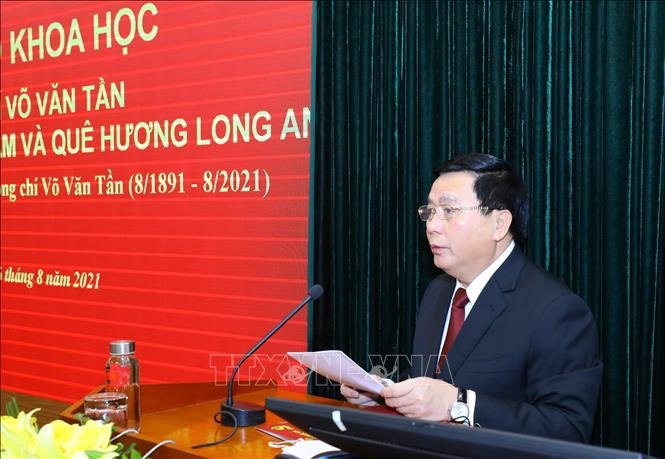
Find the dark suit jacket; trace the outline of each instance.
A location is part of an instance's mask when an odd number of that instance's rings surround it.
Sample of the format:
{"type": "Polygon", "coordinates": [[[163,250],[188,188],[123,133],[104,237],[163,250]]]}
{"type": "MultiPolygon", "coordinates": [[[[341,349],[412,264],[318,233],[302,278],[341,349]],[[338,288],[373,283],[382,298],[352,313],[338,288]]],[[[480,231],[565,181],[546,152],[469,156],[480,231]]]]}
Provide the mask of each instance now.
{"type": "Polygon", "coordinates": [[[474,421],[484,427],[576,441],[589,442],[602,374],[602,365],[598,357],[598,337],[592,314],[584,301],[560,282],[530,262],[516,245],[508,258],[493,275],[476,301],[448,355],[448,365],[443,365],[440,375],[434,374],[445,320],[456,281],[447,275],[441,275],[431,282],[423,296],[416,326],[410,376],[439,377],[459,387],[474,390],[477,395],[474,421]]]}

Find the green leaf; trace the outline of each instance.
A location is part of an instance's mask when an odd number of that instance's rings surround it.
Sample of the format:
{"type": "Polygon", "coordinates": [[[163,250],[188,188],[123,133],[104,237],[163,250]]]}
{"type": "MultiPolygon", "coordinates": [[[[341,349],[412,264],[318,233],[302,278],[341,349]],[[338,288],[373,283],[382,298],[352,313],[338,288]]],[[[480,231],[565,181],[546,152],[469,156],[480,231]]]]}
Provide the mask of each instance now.
{"type": "Polygon", "coordinates": [[[136,445],[135,443],[131,443],[128,448],[124,451],[123,450],[123,455],[127,456],[130,459],[141,459],[142,457],[141,453],[136,449],[136,445]]]}
{"type": "Polygon", "coordinates": [[[84,425],[90,418],[89,418],[82,413],[76,413],[75,416],[75,418],[79,421],[80,425],[84,425]]]}
{"type": "Polygon", "coordinates": [[[18,415],[20,411],[18,404],[14,396],[6,403],[5,407],[7,415],[11,416],[12,417],[18,417],[18,415]]]}

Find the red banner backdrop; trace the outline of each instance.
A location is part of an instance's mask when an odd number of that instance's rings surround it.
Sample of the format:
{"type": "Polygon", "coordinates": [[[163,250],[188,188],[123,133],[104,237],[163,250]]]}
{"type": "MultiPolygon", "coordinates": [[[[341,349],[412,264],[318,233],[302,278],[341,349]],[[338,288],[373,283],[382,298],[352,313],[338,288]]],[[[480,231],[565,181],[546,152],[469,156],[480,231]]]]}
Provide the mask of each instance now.
{"type": "MultiPolygon", "coordinates": [[[[307,290],[307,212],[308,208],[311,3],[303,2],[2,2],[2,107],[1,212],[2,388],[67,401],[75,400],[103,381],[109,342],[116,339],[135,339],[143,383],[186,381],[226,380],[229,366],[302,299],[307,290]]],[[[301,312],[260,351],[262,358],[249,361],[241,373],[242,379],[274,377],[279,384],[296,380],[283,352],[306,349],[307,312],[301,312]]]]}

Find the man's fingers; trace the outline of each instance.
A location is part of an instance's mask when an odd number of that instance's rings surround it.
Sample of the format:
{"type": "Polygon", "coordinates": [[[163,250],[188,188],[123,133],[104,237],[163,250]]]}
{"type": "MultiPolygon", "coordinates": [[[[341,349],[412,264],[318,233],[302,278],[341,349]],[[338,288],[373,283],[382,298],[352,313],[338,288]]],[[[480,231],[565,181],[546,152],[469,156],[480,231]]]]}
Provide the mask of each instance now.
{"type": "Polygon", "coordinates": [[[400,408],[405,409],[410,406],[414,406],[417,401],[417,394],[414,393],[414,391],[410,391],[403,396],[393,397],[384,397],[385,403],[389,406],[393,408],[400,409],[400,408]]]}
{"type": "MultiPolygon", "coordinates": [[[[377,402],[373,399],[369,397],[366,397],[366,400],[364,400],[358,403],[359,405],[364,406],[376,406],[380,403],[377,402]]],[[[362,400],[364,398],[362,398],[358,400],[362,400]]]]}
{"type": "Polygon", "coordinates": [[[364,392],[358,391],[346,385],[342,385],[340,388],[340,391],[347,401],[354,404],[366,406],[374,406],[379,404],[373,399],[373,394],[369,394],[364,392]]]}
{"type": "Polygon", "coordinates": [[[358,398],[360,395],[360,393],[352,388],[348,386],[344,385],[342,385],[340,389],[340,391],[343,396],[347,398],[358,398]]]}
{"type": "Polygon", "coordinates": [[[391,398],[402,397],[408,394],[412,391],[413,387],[411,381],[413,380],[405,380],[405,381],[391,385],[386,387],[382,390],[381,395],[384,399],[391,398]]]}

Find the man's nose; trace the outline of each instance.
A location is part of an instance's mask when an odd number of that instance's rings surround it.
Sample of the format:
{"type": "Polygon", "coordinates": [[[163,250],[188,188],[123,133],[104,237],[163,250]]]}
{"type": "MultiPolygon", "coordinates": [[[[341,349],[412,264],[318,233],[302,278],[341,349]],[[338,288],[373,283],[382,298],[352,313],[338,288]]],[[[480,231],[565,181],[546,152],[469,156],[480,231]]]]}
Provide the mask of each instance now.
{"type": "Polygon", "coordinates": [[[426,226],[427,233],[439,233],[443,230],[442,229],[444,223],[442,218],[440,218],[435,214],[427,221],[426,226]]]}

